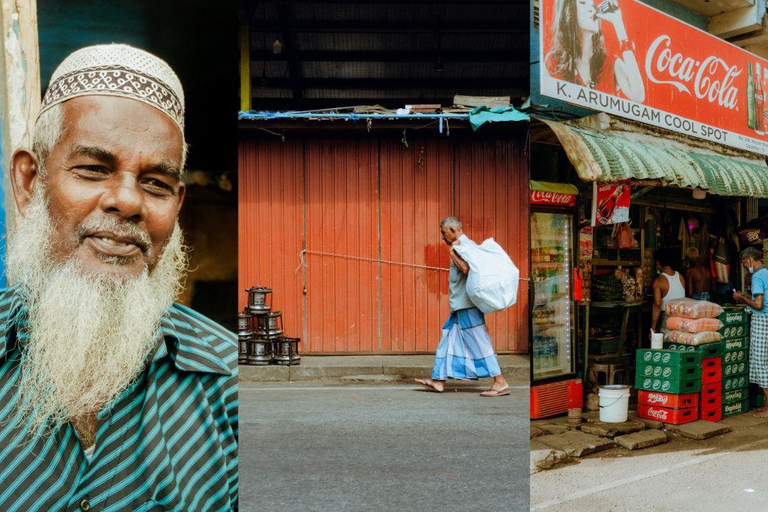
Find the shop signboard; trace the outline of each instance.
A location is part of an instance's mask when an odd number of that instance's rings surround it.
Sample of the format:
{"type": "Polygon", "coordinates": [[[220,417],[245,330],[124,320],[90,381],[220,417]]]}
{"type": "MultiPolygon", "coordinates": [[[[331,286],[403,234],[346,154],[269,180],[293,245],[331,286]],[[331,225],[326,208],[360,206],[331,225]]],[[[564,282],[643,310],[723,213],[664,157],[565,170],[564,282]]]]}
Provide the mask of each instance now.
{"type": "Polygon", "coordinates": [[[541,0],[540,61],[541,94],[560,100],[699,138],[768,156],[768,61],[635,0],[602,0],[581,2],[577,0],[541,0]]]}
{"type": "Polygon", "coordinates": [[[535,181],[531,181],[530,188],[530,201],[532,205],[539,205],[559,207],[575,207],[578,196],[578,189],[571,185],[535,181]]]}

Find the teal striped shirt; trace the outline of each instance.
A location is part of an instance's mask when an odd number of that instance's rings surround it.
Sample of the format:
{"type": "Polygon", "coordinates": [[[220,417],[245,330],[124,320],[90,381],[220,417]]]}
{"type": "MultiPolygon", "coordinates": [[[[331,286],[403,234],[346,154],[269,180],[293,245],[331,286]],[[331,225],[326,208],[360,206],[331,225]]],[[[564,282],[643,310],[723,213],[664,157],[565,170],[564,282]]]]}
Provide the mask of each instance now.
{"type": "Polygon", "coordinates": [[[237,344],[235,335],[193,310],[174,304],[162,318],[157,347],[140,377],[106,409],[99,413],[95,452],[89,463],[73,427],[69,424],[50,435],[32,437],[24,434],[16,406],[22,344],[26,312],[17,288],[0,289],[0,511],[143,511],[228,511],[237,509],[238,485],[238,444],[237,344]]]}

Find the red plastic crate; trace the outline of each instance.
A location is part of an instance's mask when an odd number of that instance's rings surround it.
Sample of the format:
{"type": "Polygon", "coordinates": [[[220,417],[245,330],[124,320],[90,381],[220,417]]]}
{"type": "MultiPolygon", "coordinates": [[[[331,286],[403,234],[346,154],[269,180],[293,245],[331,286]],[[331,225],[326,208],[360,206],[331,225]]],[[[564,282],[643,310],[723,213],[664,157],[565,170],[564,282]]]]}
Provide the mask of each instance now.
{"type": "Polygon", "coordinates": [[[702,384],[709,384],[721,381],[722,379],[722,371],[721,366],[717,365],[709,368],[703,368],[702,373],[702,384]]]}
{"type": "Polygon", "coordinates": [[[722,407],[711,409],[705,409],[701,411],[699,415],[701,420],[713,422],[719,422],[722,418],[722,407]]]}
{"type": "Polygon", "coordinates": [[[718,357],[713,357],[702,359],[702,369],[704,370],[718,368],[722,368],[722,360],[721,356],[716,356],[718,357]]]}
{"type": "Polygon", "coordinates": [[[679,409],[695,407],[699,404],[699,395],[696,393],[680,394],[674,394],[642,390],[638,390],[638,403],[640,404],[661,406],[672,409],[679,409]]]}
{"type": "Polygon", "coordinates": [[[530,387],[530,415],[531,419],[537,419],[566,413],[570,408],[581,408],[583,405],[583,391],[581,379],[571,379],[573,380],[562,381],[530,387]]]}
{"type": "Polygon", "coordinates": [[[702,411],[711,409],[716,408],[721,411],[722,407],[722,395],[715,395],[713,396],[705,397],[701,397],[699,404],[699,410],[702,411]]]}
{"type": "Polygon", "coordinates": [[[637,414],[640,417],[677,425],[697,420],[698,418],[698,407],[693,407],[682,409],[672,409],[653,405],[639,404],[637,414]]]}
{"type": "Polygon", "coordinates": [[[700,394],[702,399],[707,398],[713,396],[722,396],[722,381],[717,381],[712,383],[703,384],[700,394]]]}

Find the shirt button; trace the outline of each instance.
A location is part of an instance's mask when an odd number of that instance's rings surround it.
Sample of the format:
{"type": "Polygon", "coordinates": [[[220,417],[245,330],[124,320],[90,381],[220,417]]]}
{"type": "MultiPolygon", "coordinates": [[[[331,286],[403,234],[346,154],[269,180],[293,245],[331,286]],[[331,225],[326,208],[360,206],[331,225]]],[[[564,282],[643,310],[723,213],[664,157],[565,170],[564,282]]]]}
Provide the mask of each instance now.
{"type": "Polygon", "coordinates": [[[88,499],[82,499],[80,503],[80,509],[84,512],[86,512],[90,510],[90,503],[88,499]]]}

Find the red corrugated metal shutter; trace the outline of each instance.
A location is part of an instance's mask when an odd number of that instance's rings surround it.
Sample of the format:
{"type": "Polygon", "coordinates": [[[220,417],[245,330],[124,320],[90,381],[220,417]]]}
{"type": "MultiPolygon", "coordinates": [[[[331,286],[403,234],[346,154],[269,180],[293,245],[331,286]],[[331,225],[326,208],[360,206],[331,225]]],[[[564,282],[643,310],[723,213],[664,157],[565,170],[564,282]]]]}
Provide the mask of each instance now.
{"type": "Polygon", "coordinates": [[[244,289],[257,284],[273,288],[273,309],[282,311],[286,336],[305,337],[303,321],[304,316],[303,273],[295,271],[299,265],[299,254],[303,247],[302,237],[304,152],[302,141],[249,141],[239,143],[239,200],[238,267],[240,290],[239,304],[242,309],[248,301],[244,289]]]}
{"type": "MultiPolygon", "coordinates": [[[[424,266],[448,268],[449,258],[437,226],[440,219],[453,214],[463,219],[468,234],[478,242],[491,235],[505,247],[525,276],[528,265],[528,175],[523,139],[498,141],[482,140],[416,139],[406,148],[399,139],[310,140],[286,143],[245,140],[240,143],[240,280],[242,289],[258,282],[275,289],[274,307],[284,310],[287,335],[302,335],[304,353],[405,353],[434,351],[440,338],[440,328],[448,313],[447,272],[420,268],[424,266]],[[306,265],[297,270],[302,243],[307,244],[306,265]],[[306,297],[301,296],[306,282],[306,297]]],[[[489,329],[497,351],[527,351],[527,284],[521,281],[518,305],[506,312],[488,316],[489,329]]]]}

